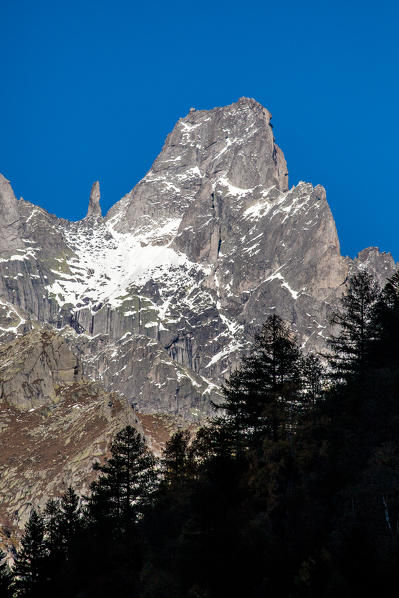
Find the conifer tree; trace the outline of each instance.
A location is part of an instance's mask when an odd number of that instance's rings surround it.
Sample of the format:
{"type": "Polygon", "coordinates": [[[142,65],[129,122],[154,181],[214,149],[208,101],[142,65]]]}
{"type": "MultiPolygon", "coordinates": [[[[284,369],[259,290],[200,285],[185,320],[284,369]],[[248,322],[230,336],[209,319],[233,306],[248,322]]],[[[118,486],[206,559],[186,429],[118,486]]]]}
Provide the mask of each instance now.
{"type": "Polygon", "coordinates": [[[250,444],[264,435],[275,440],[285,434],[293,422],[289,422],[291,408],[298,396],[300,381],[299,371],[300,361],[300,352],[296,341],[289,328],[278,315],[271,315],[267,320],[262,329],[261,333],[256,335],[253,349],[248,357],[244,358],[241,367],[234,372],[223,389],[225,401],[218,409],[223,409],[226,415],[219,423],[229,428],[237,446],[250,444]]]}
{"type": "Polygon", "coordinates": [[[47,502],[44,512],[45,538],[45,543],[49,554],[48,559],[49,561],[48,568],[55,578],[57,575],[57,569],[64,567],[70,555],[71,546],[82,523],[79,505],[79,498],[73,489],[69,487],[60,500],[56,500],[52,499],[47,502]]]}
{"type": "Polygon", "coordinates": [[[43,517],[35,510],[33,510],[25,527],[24,534],[21,541],[21,547],[17,554],[13,571],[15,580],[16,596],[27,596],[34,598],[44,595],[45,579],[44,571],[47,554],[44,535],[45,530],[43,517]]]}
{"type": "Polygon", "coordinates": [[[61,517],[60,500],[50,499],[47,502],[43,512],[44,528],[44,540],[47,553],[46,563],[45,561],[46,575],[50,588],[58,578],[61,570],[65,563],[65,556],[63,550],[63,545],[60,521],[61,517]]]}
{"type": "Polygon", "coordinates": [[[100,473],[99,478],[91,484],[91,493],[87,500],[85,519],[86,530],[83,536],[85,552],[89,555],[84,564],[76,562],[77,573],[75,577],[79,579],[79,585],[87,588],[87,595],[99,597],[112,595],[116,597],[136,596],[142,562],[143,551],[138,523],[142,521],[144,513],[154,500],[157,478],[154,459],[141,435],[131,426],[127,426],[117,434],[111,445],[111,455],[103,465],[96,465],[95,469],[100,473]]]}
{"type": "Polygon", "coordinates": [[[199,429],[196,433],[189,450],[191,463],[194,472],[216,457],[230,458],[234,454],[237,447],[237,431],[232,422],[228,417],[224,416],[216,417],[210,422],[210,424],[199,429]]]}
{"type": "Polygon", "coordinates": [[[338,334],[330,337],[328,343],[332,350],[332,354],[329,359],[333,372],[333,378],[339,381],[347,381],[362,377],[366,370],[370,345],[376,334],[374,323],[374,311],[380,292],[379,286],[365,270],[350,278],[347,293],[341,298],[341,308],[332,317],[331,323],[339,327],[338,334]]]}
{"type": "Polygon", "coordinates": [[[375,366],[381,366],[386,367],[388,364],[397,366],[399,362],[399,272],[397,272],[387,282],[374,309],[374,327],[376,331],[375,340],[372,344],[372,358],[375,366]]]}
{"type": "Polygon", "coordinates": [[[61,498],[60,505],[60,528],[62,545],[65,552],[67,553],[73,540],[77,533],[81,523],[81,515],[79,505],[79,497],[71,486],[70,486],[61,498]]]}
{"type": "Polygon", "coordinates": [[[45,529],[45,539],[47,548],[51,552],[56,552],[61,550],[62,543],[60,525],[61,512],[59,502],[59,500],[49,499],[46,504],[43,513],[45,529]]]}
{"type": "Polygon", "coordinates": [[[58,500],[51,499],[47,503],[44,511],[45,543],[48,554],[45,565],[48,590],[53,595],[62,596],[67,595],[70,588],[70,574],[71,560],[77,555],[73,553],[76,549],[78,536],[78,532],[82,530],[82,520],[79,505],[79,498],[73,489],[69,487],[62,497],[58,500]]]}
{"type": "Polygon", "coordinates": [[[10,570],[6,561],[6,556],[4,552],[0,550],[0,596],[3,598],[11,598],[12,594],[11,585],[12,579],[12,575],[10,570]]]}
{"type": "Polygon", "coordinates": [[[137,520],[151,499],[156,483],[155,460],[153,456],[149,451],[143,438],[132,426],[128,426],[117,434],[111,446],[111,457],[102,465],[96,465],[95,469],[100,472],[100,478],[91,485],[91,494],[89,502],[89,510],[90,516],[102,520],[111,519],[118,529],[126,533],[137,520]]]}
{"type": "Polygon", "coordinates": [[[318,356],[313,354],[310,354],[302,358],[300,368],[302,386],[301,391],[303,403],[310,405],[313,409],[322,395],[325,376],[325,370],[318,356]]]}
{"type": "Polygon", "coordinates": [[[166,442],[161,463],[163,472],[163,477],[166,484],[174,486],[178,485],[183,482],[189,473],[190,456],[189,452],[190,432],[186,430],[180,430],[172,435],[170,439],[166,442]]]}

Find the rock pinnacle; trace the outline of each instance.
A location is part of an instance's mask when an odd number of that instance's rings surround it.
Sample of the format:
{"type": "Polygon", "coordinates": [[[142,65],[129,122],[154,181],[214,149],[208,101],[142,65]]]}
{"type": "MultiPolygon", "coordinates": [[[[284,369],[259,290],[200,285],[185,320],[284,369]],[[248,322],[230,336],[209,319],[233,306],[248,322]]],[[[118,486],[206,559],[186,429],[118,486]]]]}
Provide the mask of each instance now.
{"type": "Polygon", "coordinates": [[[0,253],[5,252],[11,252],[25,245],[21,239],[21,232],[20,228],[21,224],[18,212],[17,201],[9,181],[4,176],[0,174],[0,253]]]}
{"type": "Polygon", "coordinates": [[[87,213],[86,218],[101,218],[102,216],[100,204],[100,189],[99,180],[93,183],[91,190],[89,204],[87,213]]]}

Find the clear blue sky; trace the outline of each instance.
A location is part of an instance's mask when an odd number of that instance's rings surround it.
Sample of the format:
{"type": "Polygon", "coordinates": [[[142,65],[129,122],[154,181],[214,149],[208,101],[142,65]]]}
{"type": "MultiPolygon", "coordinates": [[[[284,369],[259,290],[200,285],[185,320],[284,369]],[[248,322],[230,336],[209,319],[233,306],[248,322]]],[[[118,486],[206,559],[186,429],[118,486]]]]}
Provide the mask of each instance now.
{"type": "Polygon", "coordinates": [[[399,258],[399,194],[397,185],[399,125],[399,3],[391,1],[278,1],[178,1],[78,0],[2,0],[1,5],[0,63],[1,67],[0,113],[1,128],[0,171],[12,181],[16,194],[64,218],[79,219],[85,215],[91,183],[99,178],[105,210],[132,188],[147,171],[177,119],[187,113],[190,107],[205,108],[228,104],[243,96],[253,97],[272,111],[275,136],[287,159],[291,185],[301,180],[324,185],[338,228],[343,253],[353,255],[366,246],[375,245],[399,258]]]}

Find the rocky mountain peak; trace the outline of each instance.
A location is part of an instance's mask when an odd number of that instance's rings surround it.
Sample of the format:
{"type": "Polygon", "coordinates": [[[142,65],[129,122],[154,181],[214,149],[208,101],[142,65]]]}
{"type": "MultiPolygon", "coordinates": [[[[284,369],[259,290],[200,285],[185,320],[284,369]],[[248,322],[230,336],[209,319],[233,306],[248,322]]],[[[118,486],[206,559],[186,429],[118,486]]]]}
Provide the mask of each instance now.
{"type": "Polygon", "coordinates": [[[378,247],[369,247],[359,252],[353,261],[353,265],[350,270],[352,271],[361,270],[366,270],[370,272],[373,272],[376,279],[379,283],[381,287],[385,285],[386,279],[393,275],[396,269],[396,265],[392,255],[388,252],[381,252],[378,247]]]}
{"type": "Polygon", "coordinates": [[[283,153],[276,144],[270,123],[271,113],[253,99],[241,98],[237,103],[208,110],[192,110],[183,118],[179,120],[166,140],[162,151],[145,177],[137,186],[110,210],[107,219],[111,219],[116,230],[120,232],[132,231],[151,226],[156,222],[162,224],[182,218],[188,208],[195,209],[196,204],[203,202],[204,193],[218,185],[239,189],[243,192],[274,187],[283,192],[288,191],[288,171],[283,153]]]}
{"type": "Polygon", "coordinates": [[[102,214],[100,204],[100,187],[99,180],[93,183],[91,190],[88,209],[87,213],[86,218],[102,218],[102,214]]]}
{"type": "Polygon", "coordinates": [[[270,119],[271,121],[272,116],[269,110],[262,105],[253,98],[243,96],[238,99],[237,105],[246,106],[250,109],[258,113],[263,115],[267,120],[267,124],[270,124],[270,119]]]}
{"type": "MultiPolygon", "coordinates": [[[[76,223],[61,219],[26,201],[17,201],[8,180],[0,176],[0,341],[0,441],[6,449],[0,457],[1,482],[4,495],[12,495],[17,479],[21,492],[0,511],[0,522],[19,510],[22,518],[9,524],[18,526],[30,509],[30,500],[38,504],[64,483],[90,482],[92,456],[104,453],[106,443],[123,424],[137,425],[140,411],[149,423],[159,416],[197,424],[211,413],[211,404],[221,401],[220,385],[229,377],[267,316],[276,313],[290,323],[304,351],[325,351],[331,316],[351,274],[367,269],[383,284],[398,268],[391,255],[374,248],[365,249],[354,260],[341,256],[337,232],[323,186],[302,182],[289,190],[286,161],[274,138],[270,112],[253,99],[241,98],[233,104],[208,110],[192,110],[176,123],[156,161],[144,178],[101,219],[99,182],[93,184],[86,218],[76,223]],[[122,398],[110,397],[109,392],[116,391],[122,398]]],[[[160,430],[157,422],[148,429],[160,430]]]]}
{"type": "Polygon", "coordinates": [[[397,268],[391,256],[370,248],[353,260],[342,256],[335,224],[322,186],[302,182],[289,190],[286,161],[274,138],[270,112],[252,98],[240,98],[236,103],[207,110],[192,110],[177,122],[147,175],[101,219],[99,183],[93,183],[86,220],[72,223],[58,218],[27,202],[16,201],[7,180],[2,180],[4,203],[11,211],[16,204],[23,227],[23,248],[0,260],[0,336],[7,340],[25,334],[35,320],[71,334],[70,343],[82,358],[86,374],[97,381],[99,376],[108,390],[116,390],[145,412],[175,414],[194,420],[208,414],[219,386],[235,366],[267,315],[275,312],[292,325],[304,350],[323,350],[329,331],[330,312],[344,289],[349,274],[365,267],[384,280],[397,268]]]}

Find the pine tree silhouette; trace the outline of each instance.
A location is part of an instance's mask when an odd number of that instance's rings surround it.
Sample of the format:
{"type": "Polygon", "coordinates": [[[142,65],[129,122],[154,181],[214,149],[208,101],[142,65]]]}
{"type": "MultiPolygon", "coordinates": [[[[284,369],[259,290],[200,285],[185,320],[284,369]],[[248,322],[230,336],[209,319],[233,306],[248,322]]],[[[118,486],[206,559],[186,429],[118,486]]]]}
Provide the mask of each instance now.
{"type": "Polygon", "coordinates": [[[339,381],[348,381],[355,378],[361,378],[364,374],[367,367],[369,346],[376,333],[374,322],[374,310],[380,295],[380,288],[371,275],[364,271],[350,278],[347,293],[342,297],[340,310],[336,311],[330,322],[338,327],[338,334],[330,336],[328,343],[333,355],[328,356],[333,371],[332,378],[339,381]]]}
{"type": "Polygon", "coordinates": [[[293,423],[290,419],[290,409],[298,398],[300,382],[300,352],[296,341],[289,328],[278,315],[271,315],[267,320],[262,329],[261,333],[256,335],[254,345],[249,356],[244,358],[240,367],[233,373],[223,389],[225,402],[216,408],[224,410],[225,414],[220,421],[221,425],[228,429],[237,447],[246,447],[266,435],[274,439],[285,435],[293,423]]]}
{"type": "Polygon", "coordinates": [[[0,550],[0,596],[3,598],[11,598],[12,594],[11,584],[12,582],[12,574],[10,570],[6,561],[6,554],[0,550]]]}
{"type": "Polygon", "coordinates": [[[32,510],[30,517],[25,527],[24,534],[21,541],[21,547],[16,556],[13,570],[15,581],[16,596],[27,596],[34,598],[45,595],[46,578],[44,572],[47,553],[44,537],[44,522],[43,518],[36,510],[32,510]]]}
{"type": "Polygon", "coordinates": [[[127,532],[138,519],[147,505],[149,504],[156,485],[155,459],[148,449],[143,437],[131,426],[127,426],[117,434],[111,446],[111,457],[102,465],[96,465],[95,469],[100,472],[99,479],[92,483],[89,505],[89,512],[94,519],[99,518],[111,519],[115,531],[127,532]]]}
{"type": "Polygon", "coordinates": [[[186,430],[180,430],[172,435],[172,437],[166,442],[161,461],[164,484],[175,486],[183,482],[190,473],[190,455],[189,450],[190,432],[186,430]]]}

